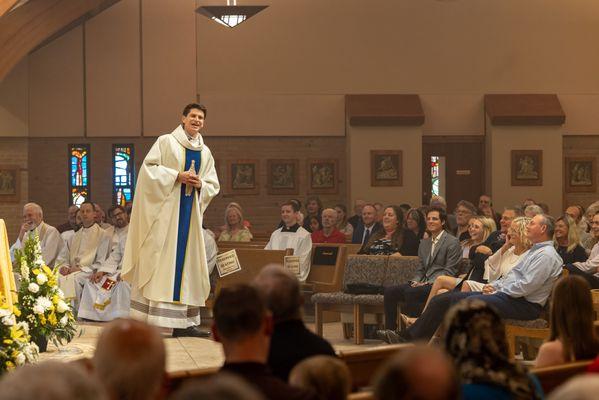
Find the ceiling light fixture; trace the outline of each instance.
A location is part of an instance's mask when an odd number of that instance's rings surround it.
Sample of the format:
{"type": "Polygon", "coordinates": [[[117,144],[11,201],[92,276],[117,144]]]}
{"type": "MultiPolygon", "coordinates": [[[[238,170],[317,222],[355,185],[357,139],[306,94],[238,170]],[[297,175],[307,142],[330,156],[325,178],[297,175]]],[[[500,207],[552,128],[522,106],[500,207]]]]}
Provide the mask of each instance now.
{"type": "Polygon", "coordinates": [[[236,4],[236,0],[227,0],[227,6],[201,6],[195,11],[211,19],[220,24],[230,28],[233,28],[255,15],[269,6],[239,6],[236,4]]]}

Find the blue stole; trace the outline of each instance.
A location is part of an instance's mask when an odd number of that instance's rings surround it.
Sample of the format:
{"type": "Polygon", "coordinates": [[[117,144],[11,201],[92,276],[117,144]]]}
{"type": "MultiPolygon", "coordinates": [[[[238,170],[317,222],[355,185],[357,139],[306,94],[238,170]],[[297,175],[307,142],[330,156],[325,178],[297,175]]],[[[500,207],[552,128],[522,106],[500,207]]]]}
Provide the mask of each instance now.
{"type": "MultiPolygon", "coordinates": [[[[174,302],[179,302],[181,298],[181,290],[183,273],[191,219],[192,213],[193,201],[196,196],[197,189],[194,187],[190,196],[185,196],[186,185],[182,184],[180,197],[178,229],[176,257],[175,272],[173,299],[174,302]]],[[[201,161],[201,151],[196,151],[185,148],[185,164],[184,171],[189,171],[193,159],[195,162],[195,168],[198,175],[201,161]]],[[[195,243],[194,246],[200,246],[202,243],[195,243]]]]}

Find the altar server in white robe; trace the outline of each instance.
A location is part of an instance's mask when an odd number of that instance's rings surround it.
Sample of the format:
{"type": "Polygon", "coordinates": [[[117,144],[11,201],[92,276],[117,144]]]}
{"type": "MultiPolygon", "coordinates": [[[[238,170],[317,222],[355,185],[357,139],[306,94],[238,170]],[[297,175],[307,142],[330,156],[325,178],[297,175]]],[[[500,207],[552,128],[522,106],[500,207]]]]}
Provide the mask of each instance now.
{"type": "Polygon", "coordinates": [[[80,215],[82,222],[82,228],[77,231],[69,240],[64,247],[56,261],[56,265],[59,269],[59,284],[65,295],[65,297],[74,301],[74,309],[78,308],[80,298],[84,283],[88,280],[106,258],[111,244],[111,237],[98,225],[94,222],[94,205],[90,202],[84,202],[80,207],[80,215]]]}
{"type": "Polygon", "coordinates": [[[56,260],[63,246],[63,241],[57,229],[43,221],[43,210],[37,203],[27,203],[23,208],[23,220],[17,241],[10,248],[11,259],[14,264],[15,260],[15,250],[23,250],[24,242],[36,232],[38,234],[42,253],[42,258],[48,267],[53,267],[56,260]]]}
{"type": "Polygon", "coordinates": [[[113,246],[109,256],[105,261],[101,263],[92,275],[85,281],[78,311],[78,317],[98,321],[110,321],[117,318],[127,318],[129,315],[131,290],[129,284],[121,279],[122,262],[127,238],[127,234],[122,232],[117,241],[113,246]]]}
{"type": "Polygon", "coordinates": [[[173,336],[191,336],[202,337],[207,335],[196,327],[200,322],[200,306],[204,305],[210,291],[210,286],[202,225],[204,213],[212,198],[216,196],[220,189],[212,155],[200,134],[206,114],[205,106],[191,103],[183,109],[182,123],[172,133],[160,136],[150,150],[143,162],[138,177],[123,264],[122,277],[131,284],[131,317],[162,327],[173,328],[173,336]]]}
{"type": "Polygon", "coordinates": [[[311,234],[307,230],[300,226],[298,222],[299,217],[299,205],[295,202],[286,202],[281,207],[281,216],[284,226],[274,231],[271,235],[270,239],[265,248],[267,250],[284,250],[291,247],[294,251],[294,255],[300,257],[300,273],[298,277],[301,282],[305,281],[310,271],[310,257],[312,246],[311,234]]]}
{"type": "Polygon", "coordinates": [[[109,209],[109,214],[114,225],[109,225],[109,228],[105,229],[112,237],[111,249],[120,242],[123,237],[126,239],[128,232],[129,224],[129,220],[128,215],[124,207],[118,205],[109,209]]]}

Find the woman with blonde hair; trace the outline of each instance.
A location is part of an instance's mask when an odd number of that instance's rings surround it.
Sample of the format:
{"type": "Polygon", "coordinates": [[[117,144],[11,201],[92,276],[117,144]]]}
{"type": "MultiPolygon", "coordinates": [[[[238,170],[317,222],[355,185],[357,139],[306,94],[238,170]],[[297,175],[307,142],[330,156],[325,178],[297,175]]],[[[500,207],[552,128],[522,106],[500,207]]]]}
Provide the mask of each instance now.
{"type": "Polygon", "coordinates": [[[580,243],[580,239],[576,223],[569,215],[563,215],[556,220],[554,238],[555,248],[562,259],[564,264],[570,264],[576,262],[583,262],[587,260],[587,255],[585,250],[580,243]]]}
{"type": "Polygon", "coordinates": [[[584,278],[573,275],[562,278],[555,284],[551,298],[550,325],[550,335],[549,340],[541,346],[536,362],[536,367],[543,367],[581,360],[589,360],[595,358],[599,351],[599,343],[596,336],[593,323],[594,319],[593,303],[589,285],[584,278]]]}
{"type": "Polygon", "coordinates": [[[218,241],[227,241],[250,242],[253,236],[245,225],[241,206],[237,203],[232,202],[228,204],[225,210],[225,223],[224,228],[219,237],[218,241]]]}
{"type": "Polygon", "coordinates": [[[485,242],[491,233],[495,231],[497,228],[494,220],[490,218],[482,216],[474,216],[469,221],[468,230],[470,238],[460,242],[463,250],[463,258],[472,258],[475,250],[477,246],[485,242]]]}
{"type": "MultiPolygon", "coordinates": [[[[505,243],[501,248],[487,258],[484,263],[483,282],[475,280],[465,280],[462,286],[462,291],[481,291],[485,283],[491,283],[504,276],[518,263],[523,256],[533,245],[526,236],[526,228],[532,218],[525,217],[518,217],[513,220],[507,231],[505,243]]],[[[487,246],[479,246],[480,253],[491,249],[483,249],[487,246]]]]}

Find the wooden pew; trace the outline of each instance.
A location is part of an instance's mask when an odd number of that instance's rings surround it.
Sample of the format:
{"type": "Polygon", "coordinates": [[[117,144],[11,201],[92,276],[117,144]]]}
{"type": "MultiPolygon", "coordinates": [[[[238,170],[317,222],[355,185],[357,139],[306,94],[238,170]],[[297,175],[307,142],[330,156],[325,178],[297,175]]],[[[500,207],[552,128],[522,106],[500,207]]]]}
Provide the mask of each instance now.
{"type": "Polygon", "coordinates": [[[577,375],[585,372],[587,368],[593,361],[579,361],[577,362],[548,367],[532,369],[530,372],[537,376],[546,395],[569,379],[577,375]]]}
{"type": "MultiPolygon", "coordinates": [[[[270,250],[246,248],[235,248],[241,268],[241,271],[222,277],[218,277],[216,281],[216,286],[214,290],[206,301],[206,308],[212,309],[215,297],[223,287],[228,287],[237,284],[250,282],[264,266],[273,263],[283,265],[285,255],[293,255],[293,249],[281,250],[270,250]]],[[[223,252],[219,248],[219,253],[223,252]]]]}
{"type": "Polygon", "coordinates": [[[348,397],[348,400],[374,400],[374,396],[373,392],[369,391],[366,391],[362,392],[350,393],[348,397]]]}
{"type": "Polygon", "coordinates": [[[341,290],[344,270],[347,259],[347,246],[343,244],[313,244],[311,254],[312,260],[309,274],[306,281],[307,284],[312,285],[312,289],[314,293],[327,292],[332,292],[341,290]]]}
{"type": "Polygon", "coordinates": [[[251,282],[261,269],[265,266],[272,263],[280,264],[284,264],[284,257],[288,255],[293,255],[293,249],[281,250],[246,249],[236,249],[237,255],[241,266],[241,270],[235,273],[222,277],[218,278],[215,291],[216,295],[224,287],[228,287],[236,284],[247,283],[251,282]]]}
{"type": "Polygon", "coordinates": [[[413,344],[408,343],[404,344],[388,345],[372,348],[358,350],[338,351],[337,354],[341,360],[345,362],[349,369],[351,374],[353,391],[370,386],[373,377],[377,370],[391,357],[401,351],[413,347],[413,344]]]}

